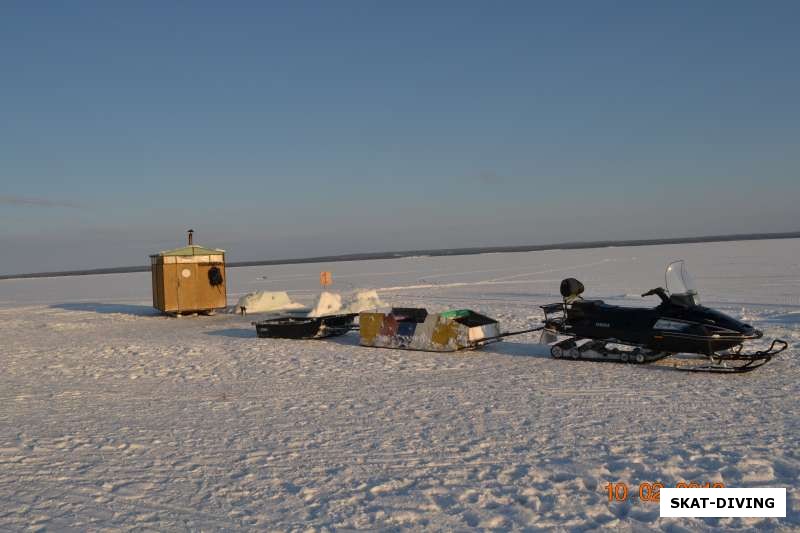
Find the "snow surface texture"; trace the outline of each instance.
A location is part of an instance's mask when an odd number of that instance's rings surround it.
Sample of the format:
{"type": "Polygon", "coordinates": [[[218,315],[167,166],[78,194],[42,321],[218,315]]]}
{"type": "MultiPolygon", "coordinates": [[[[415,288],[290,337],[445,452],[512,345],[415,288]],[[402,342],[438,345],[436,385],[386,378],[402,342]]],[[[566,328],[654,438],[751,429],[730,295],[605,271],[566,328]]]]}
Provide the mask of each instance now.
{"type": "Polygon", "coordinates": [[[373,290],[358,292],[346,298],[338,293],[333,293],[325,291],[321,293],[313,309],[308,316],[315,317],[336,314],[358,313],[362,311],[373,310],[384,306],[378,295],[377,291],[373,290]]]}
{"type": "Polygon", "coordinates": [[[231,312],[238,312],[244,307],[247,314],[262,313],[269,313],[281,311],[304,309],[305,307],[303,304],[292,302],[288,294],[284,291],[257,291],[240,297],[235,307],[231,309],[231,312]]]}
{"type": "Polygon", "coordinates": [[[472,353],[438,354],[360,347],[356,333],[327,340],[301,341],[258,339],[247,317],[225,314],[209,317],[164,318],[150,308],[149,273],[0,282],[0,529],[88,530],[130,528],[164,531],[233,529],[470,529],[582,530],[594,528],[677,531],[777,529],[800,529],[800,360],[800,240],[778,240],[367,261],[336,264],[237,268],[228,270],[231,299],[258,290],[286,290],[309,307],[317,295],[318,273],[323,269],[356,286],[374,288],[390,306],[428,306],[432,311],[467,307],[499,319],[504,330],[518,330],[541,319],[540,304],[558,300],[559,280],[572,276],[584,281],[587,296],[626,305],[655,305],[637,295],[663,283],[664,268],[671,259],[685,258],[705,302],[790,342],[790,349],[759,370],[742,376],[695,375],[657,367],[552,360],[535,335],[519,336],[472,353]],[[639,483],[659,481],[670,487],[683,480],[741,486],[789,487],[787,519],[660,519],[657,504],[635,500],[609,504],[605,484],[626,481],[635,495],[639,483]]]}

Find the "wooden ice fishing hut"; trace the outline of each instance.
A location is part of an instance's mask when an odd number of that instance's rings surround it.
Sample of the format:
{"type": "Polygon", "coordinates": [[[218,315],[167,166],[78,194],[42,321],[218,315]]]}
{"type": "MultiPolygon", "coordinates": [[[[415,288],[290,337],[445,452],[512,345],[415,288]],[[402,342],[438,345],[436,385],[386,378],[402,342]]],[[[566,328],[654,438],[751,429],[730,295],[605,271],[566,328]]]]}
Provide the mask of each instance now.
{"type": "Polygon", "coordinates": [[[188,246],[162,252],[150,256],[151,262],[153,306],[165,313],[179,315],[191,313],[211,313],[217,309],[225,308],[227,304],[225,263],[224,250],[207,248],[193,244],[193,230],[188,231],[188,246]]]}

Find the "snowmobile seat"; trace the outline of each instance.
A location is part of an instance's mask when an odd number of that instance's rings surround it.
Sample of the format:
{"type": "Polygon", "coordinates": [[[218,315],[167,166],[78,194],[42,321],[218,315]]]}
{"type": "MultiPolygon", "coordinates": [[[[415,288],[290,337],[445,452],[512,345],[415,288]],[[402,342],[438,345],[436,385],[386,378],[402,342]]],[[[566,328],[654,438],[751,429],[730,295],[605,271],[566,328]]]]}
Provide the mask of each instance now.
{"type": "Polygon", "coordinates": [[[581,317],[610,316],[620,316],[626,314],[630,309],[614,305],[607,304],[602,300],[575,300],[569,307],[569,316],[574,319],[581,317]]]}
{"type": "Polygon", "coordinates": [[[593,310],[596,308],[601,307],[606,309],[610,308],[619,307],[607,304],[602,300],[584,300],[580,299],[582,300],[577,300],[572,303],[572,307],[579,307],[583,308],[588,311],[593,310]]]}
{"type": "Polygon", "coordinates": [[[567,301],[568,305],[565,306],[568,315],[572,318],[585,317],[583,316],[592,315],[596,313],[596,307],[598,303],[602,304],[602,300],[584,300],[578,299],[571,302],[567,301]]]}
{"type": "Polygon", "coordinates": [[[599,321],[610,324],[614,327],[634,327],[640,329],[649,329],[655,319],[656,310],[648,308],[637,308],[606,304],[601,300],[592,300],[588,301],[581,301],[573,303],[568,313],[569,320],[574,321],[587,320],[591,322],[599,321]]]}

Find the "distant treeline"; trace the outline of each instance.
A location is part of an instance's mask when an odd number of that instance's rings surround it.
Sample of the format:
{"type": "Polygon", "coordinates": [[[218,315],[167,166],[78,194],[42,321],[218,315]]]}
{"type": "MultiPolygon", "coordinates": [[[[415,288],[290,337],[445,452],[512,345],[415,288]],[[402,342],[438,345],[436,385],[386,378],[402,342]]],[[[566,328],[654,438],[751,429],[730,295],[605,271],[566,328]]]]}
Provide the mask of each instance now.
{"type": "MultiPolygon", "coordinates": [[[[660,239],[573,242],[538,245],[464,248],[367,253],[275,260],[229,262],[225,265],[229,268],[255,266],[267,266],[312,263],[391,259],[418,256],[447,256],[470,255],[489,253],[505,253],[568,249],[578,249],[695,243],[753,240],[764,240],[800,238],[800,232],[789,232],[785,233],[769,233],[722,235],[660,239]]],[[[0,275],[0,280],[68,276],[145,272],[150,271],[150,265],[52,272],[45,272],[9,275],[0,275]]]]}

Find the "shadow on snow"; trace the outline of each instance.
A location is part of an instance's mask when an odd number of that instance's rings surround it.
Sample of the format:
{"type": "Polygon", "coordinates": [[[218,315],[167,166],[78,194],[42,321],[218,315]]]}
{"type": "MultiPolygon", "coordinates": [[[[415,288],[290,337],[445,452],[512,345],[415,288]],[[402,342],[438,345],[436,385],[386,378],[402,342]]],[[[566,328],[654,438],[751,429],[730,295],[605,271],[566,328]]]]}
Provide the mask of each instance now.
{"type": "Polygon", "coordinates": [[[69,311],[92,312],[103,314],[124,314],[138,316],[160,316],[163,314],[151,306],[141,305],[119,304],[113,304],[94,302],[78,302],[74,303],[64,303],[54,304],[49,307],[56,309],[61,309],[69,311]]]}
{"type": "Polygon", "coordinates": [[[246,329],[242,328],[229,328],[225,329],[207,332],[207,335],[228,337],[235,338],[257,338],[257,336],[254,328],[250,328],[246,329]]]}

